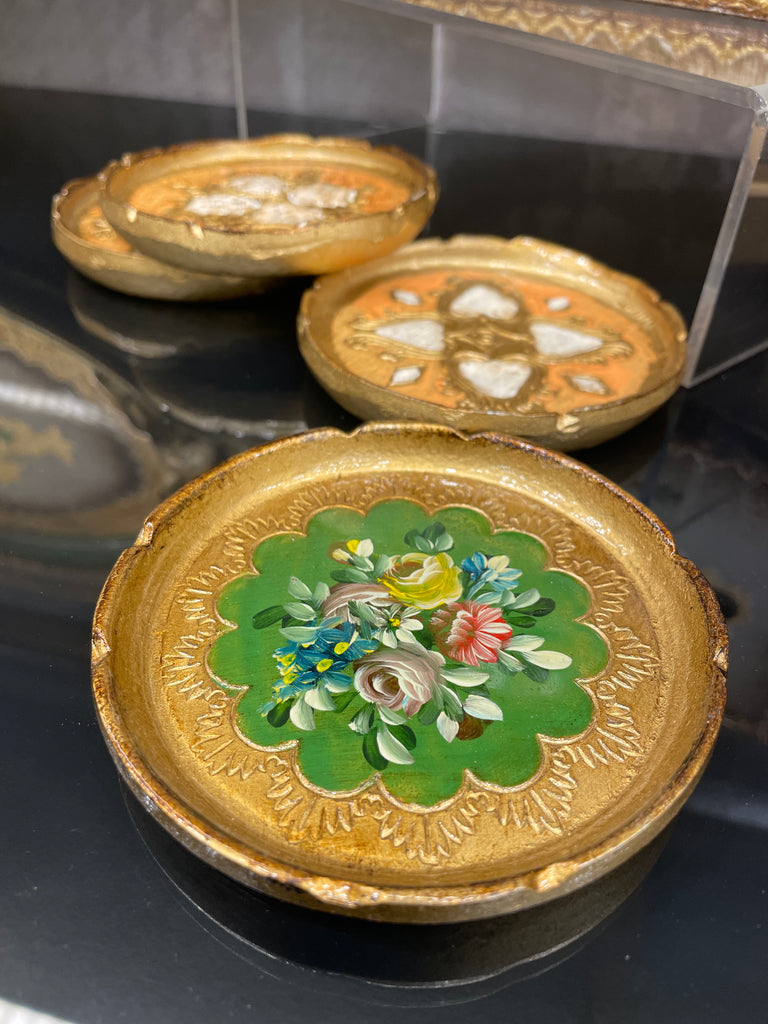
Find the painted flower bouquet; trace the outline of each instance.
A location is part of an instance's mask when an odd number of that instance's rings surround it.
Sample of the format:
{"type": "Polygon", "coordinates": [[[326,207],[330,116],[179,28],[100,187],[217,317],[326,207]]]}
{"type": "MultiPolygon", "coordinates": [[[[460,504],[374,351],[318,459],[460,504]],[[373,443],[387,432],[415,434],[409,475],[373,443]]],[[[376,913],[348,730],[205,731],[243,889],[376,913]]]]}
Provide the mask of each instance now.
{"type": "Polygon", "coordinates": [[[551,614],[556,603],[535,589],[520,589],[521,571],[511,566],[508,556],[477,551],[456,565],[450,555],[455,542],[442,523],[435,521],[421,531],[411,530],[403,538],[408,551],[397,556],[375,551],[372,539],[349,540],[329,553],[340,566],[329,575],[335,585],[319,582],[312,588],[296,576],[290,578],[287,602],[263,609],[252,618],[257,631],[280,624],[279,631],[286,642],[274,651],[277,677],[269,700],[259,710],[274,728],[289,722],[302,731],[314,730],[316,714],[345,715],[349,729],[361,736],[363,755],[371,766],[381,771],[389,764],[413,764],[417,737],[409,722],[435,727],[446,742],[474,739],[504,715],[493,694],[521,673],[542,684],[551,672],[571,666],[568,654],[544,648],[545,639],[529,631],[539,617],[551,614]]]}

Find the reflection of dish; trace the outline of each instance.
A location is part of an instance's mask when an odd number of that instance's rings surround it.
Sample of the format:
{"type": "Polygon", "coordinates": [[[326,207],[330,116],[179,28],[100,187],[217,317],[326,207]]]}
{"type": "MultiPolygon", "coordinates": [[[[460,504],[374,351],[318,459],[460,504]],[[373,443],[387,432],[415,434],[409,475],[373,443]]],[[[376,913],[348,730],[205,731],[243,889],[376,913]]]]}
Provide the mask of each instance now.
{"type": "Polygon", "coordinates": [[[254,282],[231,276],[203,274],[178,268],[151,258],[131,248],[130,244],[113,230],[102,214],[100,203],[100,183],[97,177],[69,181],[53,199],[51,217],[53,240],[64,257],[83,274],[109,288],[132,295],[154,299],[177,300],[200,300],[225,299],[259,290],[254,282]]]}
{"type": "MultiPolygon", "coordinates": [[[[249,374],[240,379],[226,378],[227,370],[241,369],[243,361],[222,359],[215,365],[200,360],[193,363],[188,360],[182,365],[153,364],[135,369],[137,383],[151,401],[180,421],[207,433],[221,433],[261,440],[271,440],[306,429],[303,394],[297,388],[297,368],[293,367],[292,353],[284,353],[279,360],[271,360],[268,383],[260,380],[258,390],[253,385],[253,377],[249,374]],[[288,388],[281,389],[279,378],[285,370],[293,371],[288,388]]],[[[248,364],[253,365],[257,360],[245,358],[248,364]]],[[[294,361],[300,362],[297,353],[294,361]]]]}
{"type": "Polygon", "coordinates": [[[509,241],[488,237],[460,236],[448,241],[420,241],[382,260],[318,281],[303,299],[299,330],[303,353],[314,374],[339,402],[363,419],[385,415],[434,420],[469,429],[500,429],[565,448],[590,446],[626,430],[656,409],[677,388],[683,368],[685,331],[678,314],[645,285],[567,249],[523,237],[509,241]]]}
{"type": "Polygon", "coordinates": [[[127,155],[107,166],[101,199],[105,215],[115,229],[141,251],[160,259],[192,270],[260,277],[325,273],[382,255],[415,238],[433,209],[438,191],[433,170],[395,147],[373,147],[367,142],[344,139],[315,139],[299,135],[276,135],[248,141],[201,142],[127,155]]]}
{"type": "Polygon", "coordinates": [[[205,864],[174,841],[127,790],[123,792],[131,818],[157,863],[193,908],[197,920],[237,954],[287,984],[299,981],[304,989],[321,992],[338,985],[338,975],[344,975],[349,990],[356,983],[363,986],[367,1001],[385,1005],[445,1005],[474,1001],[561,964],[589,943],[642,881],[669,838],[666,831],[635,856],[588,888],[546,904],[492,921],[456,923],[422,929],[320,915],[301,907],[280,904],[248,889],[205,864]]]}
{"type": "MultiPolygon", "coordinates": [[[[77,536],[96,548],[95,539],[132,536],[146,513],[181,477],[172,446],[157,446],[141,423],[135,422],[141,405],[137,391],[100,364],[58,338],[17,317],[0,311],[0,360],[2,384],[0,391],[0,487],[2,494],[0,521],[5,531],[29,536],[39,544],[41,536],[67,537],[74,557],[77,536]]],[[[187,449],[193,463],[184,472],[201,470],[209,457],[207,448],[187,449]]]]}
{"type": "Polygon", "coordinates": [[[152,406],[201,431],[234,436],[239,450],[259,440],[270,440],[316,425],[355,423],[318,386],[304,365],[297,348],[295,336],[296,311],[305,285],[300,279],[286,280],[256,302],[247,300],[186,306],[131,298],[111,292],[92,283],[73,271],[68,279],[67,298],[78,323],[95,336],[131,356],[133,378],[152,406]]]}
{"type": "MultiPolygon", "coordinates": [[[[144,300],[117,294],[100,287],[72,272],[67,280],[67,300],[78,323],[92,334],[124,352],[143,360],[164,360],[177,356],[209,359],[257,349],[269,350],[271,359],[274,350],[295,349],[295,317],[301,293],[299,281],[284,281],[256,301],[246,298],[225,303],[199,303],[184,305],[144,300]]],[[[296,365],[300,367],[301,361],[297,355],[296,365]]],[[[265,369],[269,365],[265,355],[265,369]]]]}
{"type": "MultiPolygon", "coordinates": [[[[258,303],[207,308],[203,317],[191,317],[178,325],[178,358],[134,361],[134,377],[139,388],[155,406],[182,422],[208,433],[221,433],[255,440],[270,440],[306,429],[305,406],[301,380],[309,377],[299,354],[295,339],[295,319],[299,298],[295,282],[287,282],[258,303]]],[[[137,325],[145,335],[156,325],[145,316],[137,325]]]]}
{"type": "Polygon", "coordinates": [[[215,462],[212,444],[179,425],[162,424],[162,437],[158,439],[158,416],[137,390],[104,363],[27,321],[0,308],[0,576],[8,588],[49,612],[62,605],[64,593],[86,613],[96,600],[110,565],[136,534],[148,510],[177,485],[215,462]]]}
{"type": "MultiPolygon", "coordinates": [[[[467,439],[443,427],[380,423],[347,435],[325,429],[240,455],[184,489],[151,515],[135,547],[123,554],[107,584],[94,623],[94,688],[105,736],[129,784],[169,830],[195,853],[244,883],[282,898],[342,913],[393,921],[467,919],[523,909],[580,888],[617,866],[650,841],[675,814],[701,774],[723,713],[726,634],[714,597],[695,569],[677,555],[665,529],[629,497],[578,464],[514,440],[490,436],[467,439]],[[400,517],[432,523],[432,514],[448,523],[458,545],[479,530],[490,555],[504,544],[541,593],[554,594],[549,645],[571,654],[571,669],[498,689],[493,698],[514,714],[439,745],[440,759],[419,757],[432,770],[386,765],[354,788],[324,784],[330,773],[355,779],[360,769],[359,737],[329,710],[314,734],[259,713],[245,720],[244,702],[267,700],[279,675],[270,655],[282,619],[253,599],[254,588],[287,586],[291,575],[338,580],[325,565],[340,542],[366,553],[365,530],[400,529],[400,517]],[[547,716],[547,727],[534,729],[534,745],[502,731],[521,709],[523,724],[547,716]],[[561,694],[587,718],[560,717],[561,694]],[[449,786],[458,785],[453,795],[432,803],[434,786],[449,786]],[[500,746],[504,753],[488,767],[486,753],[500,746]],[[398,500],[394,526],[381,517],[398,500]],[[268,676],[255,668],[261,658],[273,666],[268,676]]],[[[406,544],[440,543],[430,579],[452,590],[459,567],[450,568],[450,536],[420,527],[406,544]]],[[[427,753],[435,743],[434,724],[411,719],[409,728],[427,753]]],[[[514,582],[502,559],[490,566],[508,589],[514,582]]],[[[547,663],[560,672],[563,656],[547,663]]]]}

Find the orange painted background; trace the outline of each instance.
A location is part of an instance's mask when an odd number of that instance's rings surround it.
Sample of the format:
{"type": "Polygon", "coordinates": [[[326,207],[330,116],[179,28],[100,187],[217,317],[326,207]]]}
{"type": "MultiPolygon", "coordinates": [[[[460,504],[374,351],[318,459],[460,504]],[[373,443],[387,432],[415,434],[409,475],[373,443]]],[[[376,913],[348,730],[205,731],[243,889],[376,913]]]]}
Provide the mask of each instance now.
{"type": "Polygon", "coordinates": [[[350,210],[356,213],[376,213],[392,209],[409,199],[410,192],[408,188],[381,175],[339,166],[314,164],[310,162],[286,161],[259,161],[249,160],[195,168],[167,175],[138,186],[131,196],[131,203],[138,209],[150,214],[184,220],[200,218],[184,209],[191,195],[203,191],[226,187],[226,181],[232,177],[257,174],[276,176],[286,181],[288,189],[300,183],[320,183],[340,186],[357,190],[358,195],[353,203],[344,210],[327,211],[334,215],[343,215],[350,210]]]}
{"type": "MultiPolygon", "coordinates": [[[[505,406],[525,406],[525,411],[558,413],[605,404],[641,392],[658,357],[652,338],[621,312],[578,290],[516,273],[447,269],[406,274],[390,277],[366,290],[337,314],[332,329],[334,350],[341,363],[357,375],[386,388],[396,367],[423,366],[421,378],[411,383],[394,386],[398,393],[451,408],[470,403],[479,409],[484,400],[461,388],[456,377],[449,376],[446,360],[450,347],[450,330],[445,331],[446,352],[427,353],[377,336],[372,332],[380,325],[409,319],[440,318],[437,309],[441,295],[455,291],[460,282],[483,282],[518,300],[524,307],[520,333],[525,333],[527,320],[546,321],[613,341],[622,340],[632,349],[628,354],[607,354],[601,351],[569,357],[552,358],[537,356],[531,336],[531,362],[546,366],[540,391],[522,399],[504,399],[505,406]],[[576,374],[599,378],[609,390],[609,394],[588,393],[573,386],[568,379],[576,374]],[[392,297],[393,290],[416,292],[422,302],[418,305],[405,305],[392,297]],[[565,296],[571,305],[560,313],[548,309],[547,300],[565,296]]],[[[470,317],[451,318],[452,323],[460,323],[465,338],[471,327],[470,317]]],[[[462,343],[462,352],[470,347],[462,343]]]]}

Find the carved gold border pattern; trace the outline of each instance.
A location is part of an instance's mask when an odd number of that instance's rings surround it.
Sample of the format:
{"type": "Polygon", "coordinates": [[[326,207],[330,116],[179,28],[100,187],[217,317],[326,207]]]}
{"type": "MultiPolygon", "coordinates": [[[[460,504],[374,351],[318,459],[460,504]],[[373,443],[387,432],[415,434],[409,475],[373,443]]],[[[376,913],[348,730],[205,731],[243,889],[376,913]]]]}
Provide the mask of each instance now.
{"type": "Polygon", "coordinates": [[[742,85],[758,85],[768,81],[768,25],[761,24],[768,19],[768,0],[687,0],[674,4],[645,4],[648,12],[622,8],[621,3],[611,9],[595,5],[562,3],[555,0],[517,0],[513,3],[484,0],[409,0],[413,5],[498,25],[720,80],[742,85]],[[740,15],[745,19],[733,24],[710,16],[714,14],[740,15]],[[674,7],[689,8],[677,17],[674,7]],[[698,18],[691,12],[707,12],[698,18]]]}
{"type": "Polygon", "coordinates": [[[178,590],[175,602],[190,630],[163,651],[161,684],[173,718],[188,720],[185,704],[201,701],[191,735],[183,737],[208,773],[246,781],[257,772],[268,776],[263,809],[290,843],[352,831],[359,820],[377,821],[379,837],[407,858],[429,866],[445,863],[467,835],[474,835],[479,820],[492,816],[500,826],[561,836],[567,826],[576,790],[586,776],[609,764],[637,762],[643,755],[643,739],[633,714],[633,696],[639,684],[658,678],[659,661],[653,639],[628,621],[629,582],[620,573],[578,556],[569,524],[551,515],[526,512],[512,516],[498,492],[489,487],[445,487],[434,481],[414,483],[412,495],[400,480],[372,488],[356,486],[346,492],[344,484],[320,487],[288,504],[282,516],[244,520],[225,529],[215,564],[195,565],[178,590]],[[432,807],[404,804],[391,796],[380,779],[351,792],[329,793],[310,784],[299,770],[295,740],[275,748],[259,747],[244,738],[236,726],[237,695],[219,688],[207,667],[207,652],[224,627],[215,609],[218,596],[226,582],[253,571],[252,553],[261,541],[276,533],[304,531],[310,517],[323,508],[344,505],[367,510],[385,495],[417,500],[429,513],[447,506],[462,505],[482,510],[496,530],[518,530],[535,536],[549,552],[547,567],[568,571],[588,587],[592,598],[589,622],[601,632],[612,651],[607,668],[600,676],[581,682],[596,707],[592,722],[582,735],[562,741],[540,736],[543,758],[538,775],[519,787],[505,788],[483,783],[467,771],[460,789],[451,799],[432,807]]]}

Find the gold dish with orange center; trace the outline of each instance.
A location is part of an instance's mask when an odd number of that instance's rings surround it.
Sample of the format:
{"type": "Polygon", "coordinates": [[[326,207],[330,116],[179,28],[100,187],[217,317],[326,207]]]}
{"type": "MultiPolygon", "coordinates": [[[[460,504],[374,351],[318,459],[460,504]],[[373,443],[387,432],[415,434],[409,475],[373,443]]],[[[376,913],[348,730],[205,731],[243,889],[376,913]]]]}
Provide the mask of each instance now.
{"type": "Polygon", "coordinates": [[[387,417],[437,421],[465,429],[498,429],[563,449],[591,446],[630,428],[662,404],[678,387],[684,367],[686,331],[678,313],[642,282],[557,245],[523,237],[509,241],[487,236],[458,236],[450,240],[421,240],[382,260],[320,280],[304,295],[299,320],[300,349],[313,373],[338,402],[363,419],[387,417]]]}
{"type": "Polygon", "coordinates": [[[102,199],[105,215],[114,228],[142,252],[180,266],[200,271],[255,276],[278,276],[326,273],[381,256],[415,238],[430,214],[438,196],[434,172],[415,158],[394,147],[374,147],[365,141],[283,134],[245,141],[199,142],[124,156],[106,168],[102,199]]]}

